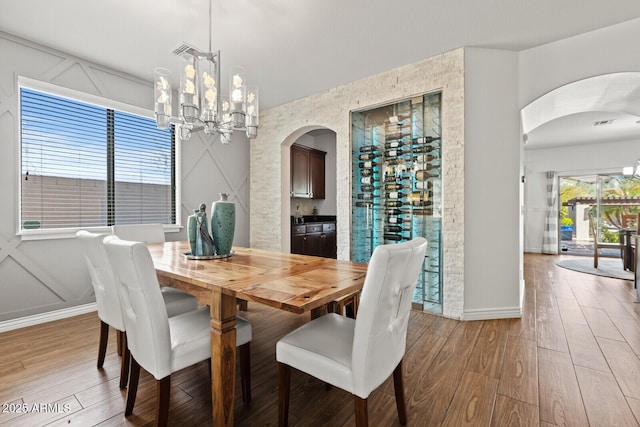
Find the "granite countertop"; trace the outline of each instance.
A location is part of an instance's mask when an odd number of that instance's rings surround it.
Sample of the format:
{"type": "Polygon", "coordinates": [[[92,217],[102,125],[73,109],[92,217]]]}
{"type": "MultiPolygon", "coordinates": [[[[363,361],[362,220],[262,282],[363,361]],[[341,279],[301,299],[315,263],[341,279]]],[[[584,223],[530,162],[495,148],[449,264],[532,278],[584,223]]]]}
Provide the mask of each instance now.
{"type": "MultiPolygon", "coordinates": [[[[336,215],[304,215],[302,224],[326,223],[336,223],[336,215]]],[[[295,224],[295,217],[291,215],[291,224],[295,224]]]]}

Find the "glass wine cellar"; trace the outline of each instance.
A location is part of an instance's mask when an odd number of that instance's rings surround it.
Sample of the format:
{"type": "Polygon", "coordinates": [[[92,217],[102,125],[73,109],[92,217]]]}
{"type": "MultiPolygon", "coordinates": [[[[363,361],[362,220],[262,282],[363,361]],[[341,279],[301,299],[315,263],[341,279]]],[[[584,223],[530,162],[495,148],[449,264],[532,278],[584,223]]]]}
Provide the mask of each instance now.
{"type": "Polygon", "coordinates": [[[413,299],[414,305],[431,312],[442,313],[441,180],[441,93],[432,93],[388,105],[351,113],[352,175],[352,213],[351,260],[361,262],[368,262],[375,247],[381,244],[397,243],[421,236],[428,240],[428,247],[422,273],[419,279],[413,299]]]}

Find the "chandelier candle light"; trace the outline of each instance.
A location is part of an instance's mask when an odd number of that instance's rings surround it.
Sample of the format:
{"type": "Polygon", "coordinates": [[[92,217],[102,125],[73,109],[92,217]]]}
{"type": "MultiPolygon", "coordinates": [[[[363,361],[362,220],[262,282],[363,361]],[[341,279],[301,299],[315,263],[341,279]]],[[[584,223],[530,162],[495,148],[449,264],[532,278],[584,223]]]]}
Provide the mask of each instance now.
{"type": "MultiPolygon", "coordinates": [[[[182,59],[180,86],[179,92],[180,114],[180,138],[187,141],[193,132],[203,130],[207,134],[220,134],[222,143],[229,143],[234,130],[245,130],[248,138],[253,139],[257,138],[258,120],[258,88],[247,87],[243,67],[231,67],[229,97],[223,97],[220,90],[220,51],[211,52],[211,0],[209,0],[209,52],[202,52],[183,42],[173,53],[182,59]]],[[[155,88],[154,93],[157,128],[166,129],[172,121],[172,97],[170,80],[170,71],[164,68],[155,68],[155,88]]]]}

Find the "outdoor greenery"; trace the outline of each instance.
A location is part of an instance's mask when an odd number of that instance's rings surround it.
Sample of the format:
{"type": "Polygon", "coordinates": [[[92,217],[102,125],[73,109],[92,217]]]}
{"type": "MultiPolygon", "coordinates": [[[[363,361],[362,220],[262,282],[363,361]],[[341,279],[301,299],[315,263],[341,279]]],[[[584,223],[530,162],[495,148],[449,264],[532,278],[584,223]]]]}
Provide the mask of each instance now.
{"type": "MultiPolygon", "coordinates": [[[[640,176],[609,175],[605,176],[578,177],[563,179],[560,193],[561,201],[560,217],[562,225],[573,225],[564,222],[570,220],[569,213],[570,207],[565,205],[569,200],[581,197],[596,197],[596,180],[602,184],[601,195],[602,199],[613,198],[623,198],[640,197],[640,176]]],[[[604,242],[619,242],[619,229],[637,227],[636,221],[637,215],[640,211],[640,205],[616,204],[601,204],[600,239],[604,242]]],[[[597,205],[593,204],[589,209],[590,221],[597,221],[597,205]]],[[[592,231],[597,224],[592,223],[592,231]]]]}

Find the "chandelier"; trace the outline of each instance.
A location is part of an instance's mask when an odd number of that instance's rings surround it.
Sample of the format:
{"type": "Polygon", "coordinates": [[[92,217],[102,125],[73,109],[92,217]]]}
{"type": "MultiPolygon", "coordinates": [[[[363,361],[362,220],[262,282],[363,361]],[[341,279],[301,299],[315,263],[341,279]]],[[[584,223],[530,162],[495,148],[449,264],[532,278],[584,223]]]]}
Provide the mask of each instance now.
{"type": "MultiPolygon", "coordinates": [[[[257,138],[258,120],[258,90],[254,87],[246,86],[243,67],[231,67],[229,82],[229,97],[222,96],[220,88],[220,51],[211,52],[211,0],[209,4],[209,52],[202,52],[184,42],[172,52],[181,59],[181,70],[179,94],[180,121],[179,134],[182,140],[189,140],[192,133],[202,130],[207,134],[219,134],[223,143],[229,143],[234,130],[245,130],[248,138],[253,139],[257,138]]],[[[156,68],[154,80],[155,115],[158,128],[166,130],[172,121],[172,90],[170,80],[171,71],[164,68],[156,68]]]]}

